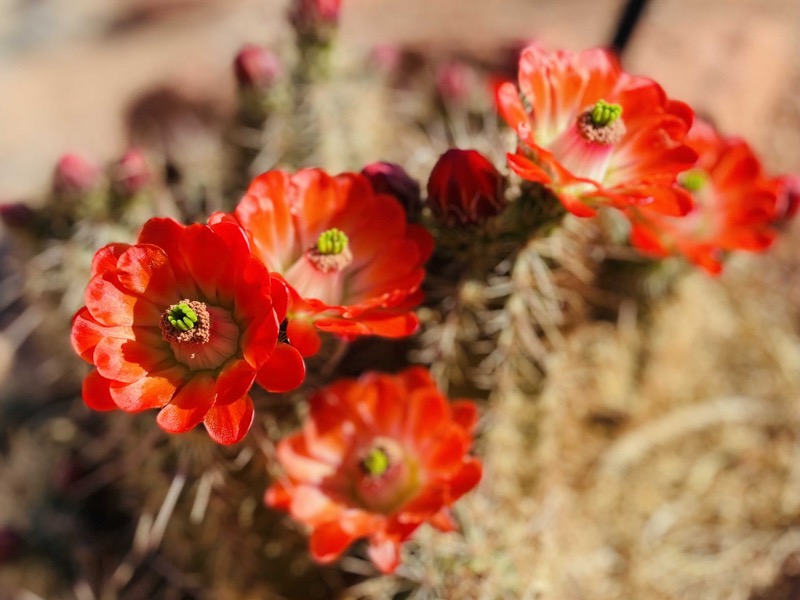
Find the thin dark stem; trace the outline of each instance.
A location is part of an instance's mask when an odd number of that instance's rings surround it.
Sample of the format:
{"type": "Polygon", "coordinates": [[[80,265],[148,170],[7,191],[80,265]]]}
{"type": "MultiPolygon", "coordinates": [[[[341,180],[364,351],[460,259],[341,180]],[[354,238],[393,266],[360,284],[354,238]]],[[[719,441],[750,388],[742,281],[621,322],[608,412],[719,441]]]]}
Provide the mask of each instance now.
{"type": "Polygon", "coordinates": [[[649,0],[627,0],[627,1],[618,21],[614,35],[610,45],[611,49],[619,56],[622,56],[649,0]]]}

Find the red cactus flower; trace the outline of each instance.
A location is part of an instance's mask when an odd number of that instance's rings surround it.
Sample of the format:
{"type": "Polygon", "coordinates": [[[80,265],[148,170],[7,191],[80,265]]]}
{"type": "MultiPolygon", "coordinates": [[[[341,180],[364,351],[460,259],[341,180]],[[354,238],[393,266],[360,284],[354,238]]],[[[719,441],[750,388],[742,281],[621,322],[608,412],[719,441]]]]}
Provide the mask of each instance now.
{"type": "Polygon", "coordinates": [[[700,154],[695,167],[681,174],[679,178],[684,188],[694,195],[694,209],[682,218],[667,217],[644,207],[629,210],[628,215],[632,223],[631,243],[639,249],[654,256],[681,254],[714,275],[721,271],[723,252],[735,250],[764,251],[777,235],[773,226],[776,216],[776,184],[764,176],[759,160],[748,145],[740,139],[723,137],[707,124],[698,120],[694,125],[686,141],[700,154]]]}
{"type": "Polygon", "coordinates": [[[287,332],[290,342],[306,356],[315,353],[320,343],[314,328],[348,337],[370,335],[404,338],[415,331],[419,322],[411,310],[421,302],[420,285],[424,276],[423,264],[432,251],[432,238],[422,227],[407,223],[403,207],[394,197],[374,192],[368,179],[361,175],[350,173],[332,177],[317,169],[307,169],[292,175],[279,171],[268,172],[254,179],[232,216],[249,232],[254,252],[271,270],[281,274],[290,287],[292,298],[287,332]]]}
{"type": "Polygon", "coordinates": [[[297,387],[304,377],[304,364],[297,351],[286,344],[278,344],[279,326],[286,313],[288,294],[280,279],[272,278],[262,263],[252,256],[245,234],[235,223],[183,226],[169,219],[153,218],[145,224],[135,245],[112,244],[99,250],[94,257],[91,279],[85,293],[86,306],[78,311],[73,320],[72,345],[81,357],[96,367],[83,382],[83,398],[88,407],[98,410],[120,409],[135,412],[158,407],[157,423],[168,433],[182,433],[202,422],[213,440],[227,445],[241,440],[252,424],[255,409],[248,393],[254,381],[271,391],[284,391],[297,387]]]}
{"type": "Polygon", "coordinates": [[[355,539],[369,537],[369,556],[382,572],[393,572],[399,563],[400,545],[425,521],[446,532],[455,528],[448,509],[457,499],[476,486],[481,476],[481,462],[467,455],[472,442],[472,432],[476,419],[475,405],[466,401],[449,402],[437,389],[428,372],[417,366],[396,375],[369,373],[356,380],[340,380],[322,389],[311,399],[309,417],[301,431],[281,441],[276,454],[287,475],[267,490],[265,500],[268,505],[288,511],[293,518],[312,528],[310,547],[313,558],[321,562],[333,562],[355,539]]]}
{"type": "Polygon", "coordinates": [[[505,206],[505,180],[489,160],[475,150],[450,149],[439,158],[430,175],[427,187],[428,195],[427,204],[440,221],[447,224],[473,224],[481,222],[500,213],[505,206]]]}
{"type": "Polygon", "coordinates": [[[692,122],[693,112],[687,105],[667,98],[661,87],[653,81],[624,73],[610,52],[597,49],[574,54],[564,51],[549,53],[535,44],[523,50],[519,64],[519,90],[511,83],[502,84],[497,91],[497,102],[501,115],[517,134],[520,144],[515,154],[508,154],[509,166],[523,178],[550,186],[569,211],[579,216],[593,216],[600,205],[623,208],[634,205],[646,205],[659,212],[672,215],[685,214],[691,206],[691,196],[675,184],[677,174],[691,167],[697,156],[682,141],[692,122]]]}

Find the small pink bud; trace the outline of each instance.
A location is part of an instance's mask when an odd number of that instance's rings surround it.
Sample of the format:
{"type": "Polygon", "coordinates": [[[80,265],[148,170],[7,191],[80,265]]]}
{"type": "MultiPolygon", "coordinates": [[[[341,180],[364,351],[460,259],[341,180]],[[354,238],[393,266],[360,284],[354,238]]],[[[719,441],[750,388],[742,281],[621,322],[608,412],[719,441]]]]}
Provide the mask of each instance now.
{"type": "Polygon", "coordinates": [[[291,23],[299,33],[306,35],[316,30],[321,27],[334,27],[338,24],[341,5],[341,0],[292,0],[289,15],[291,23]]]}
{"type": "Polygon", "coordinates": [[[0,218],[5,226],[14,229],[25,228],[33,224],[36,215],[34,210],[28,204],[21,202],[0,203],[0,218]]]}
{"type": "Polygon", "coordinates": [[[381,44],[376,46],[372,49],[370,54],[373,62],[380,70],[386,73],[392,73],[398,69],[402,61],[402,50],[397,46],[390,44],[381,44]]]}
{"type": "Polygon", "coordinates": [[[254,44],[247,44],[237,54],[234,63],[234,69],[237,81],[241,87],[248,88],[265,89],[273,85],[283,72],[283,67],[277,55],[266,49],[254,44]]]}
{"type": "Polygon", "coordinates": [[[136,148],[130,148],[122,157],[119,161],[112,165],[111,170],[111,178],[115,191],[123,196],[130,197],[135,195],[151,183],[152,175],[143,152],[136,148]]]}
{"type": "Polygon", "coordinates": [[[445,224],[476,224],[498,214],[504,209],[506,202],[504,195],[506,183],[503,177],[488,159],[475,150],[450,149],[439,158],[431,173],[427,187],[428,194],[427,203],[436,217],[445,224]]]}
{"type": "Polygon", "coordinates": [[[62,156],[56,166],[53,177],[53,189],[57,194],[70,195],[85,195],[97,186],[100,170],[97,165],[78,154],[69,153],[62,156]]]}
{"type": "Polygon", "coordinates": [[[418,212],[421,205],[421,196],[419,184],[405,172],[403,168],[396,164],[388,162],[377,162],[369,164],[362,170],[362,174],[369,179],[375,193],[392,195],[402,203],[408,214],[412,215],[418,212]]]}
{"type": "Polygon", "coordinates": [[[444,99],[455,102],[463,102],[468,99],[471,89],[471,74],[469,68],[465,64],[455,61],[451,61],[442,65],[437,69],[436,76],[436,86],[439,93],[444,99]]]}

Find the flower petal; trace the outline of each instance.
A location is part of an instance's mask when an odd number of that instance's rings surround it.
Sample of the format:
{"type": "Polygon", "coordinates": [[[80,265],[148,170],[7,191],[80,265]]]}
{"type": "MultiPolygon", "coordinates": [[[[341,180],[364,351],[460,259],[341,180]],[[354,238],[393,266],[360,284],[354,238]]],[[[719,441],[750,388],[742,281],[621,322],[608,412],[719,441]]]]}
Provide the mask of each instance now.
{"type": "Polygon", "coordinates": [[[112,399],[119,408],[127,412],[137,412],[154,408],[161,408],[171,401],[177,389],[181,384],[188,370],[182,366],[177,366],[155,372],[127,385],[112,381],[110,391],[112,399]]]}
{"type": "Polygon", "coordinates": [[[109,326],[158,326],[163,309],[146,300],[126,291],[113,273],[97,274],[91,279],[85,291],[85,301],[87,309],[94,319],[101,324],[109,326]]]}
{"type": "Polygon", "coordinates": [[[317,561],[323,563],[329,563],[335,561],[354,540],[349,534],[345,532],[337,522],[333,522],[325,523],[318,525],[311,534],[310,543],[310,551],[313,558],[317,561]]]}
{"type": "Polygon", "coordinates": [[[395,537],[384,536],[370,538],[368,549],[368,556],[381,572],[386,574],[395,572],[400,563],[400,543],[395,537]]]}
{"type": "Polygon", "coordinates": [[[151,218],[144,224],[138,238],[138,244],[151,244],[162,248],[169,257],[170,264],[178,286],[179,295],[183,298],[196,298],[198,294],[194,280],[179,249],[179,240],[183,237],[186,227],[169,218],[151,218]]]}
{"type": "Polygon", "coordinates": [[[299,317],[288,320],[286,332],[289,343],[298,350],[303,357],[309,357],[314,355],[319,351],[321,344],[321,340],[314,326],[310,320],[299,317]]]}
{"type": "Polygon", "coordinates": [[[92,276],[115,270],[117,265],[117,261],[120,255],[126,251],[131,246],[128,244],[112,243],[98,250],[95,254],[92,261],[91,272],[92,276]]]}
{"type": "Polygon", "coordinates": [[[142,244],[131,247],[120,255],[117,264],[117,277],[120,284],[133,293],[143,297],[157,305],[161,305],[165,308],[181,300],[178,294],[177,286],[168,257],[164,250],[156,246],[142,244]]]}
{"type": "Polygon", "coordinates": [[[289,344],[278,343],[274,351],[267,362],[261,367],[256,378],[257,383],[268,391],[275,393],[283,393],[294,389],[302,383],[305,377],[305,364],[302,356],[298,350],[289,344]]]}
{"type": "Polygon", "coordinates": [[[230,282],[231,270],[233,263],[231,253],[223,238],[216,234],[210,226],[199,224],[194,224],[187,227],[178,241],[178,247],[189,272],[206,299],[213,304],[219,302],[218,289],[230,286],[220,286],[221,280],[230,282]]]}
{"type": "Polygon", "coordinates": [[[95,368],[84,379],[82,385],[82,397],[86,405],[93,410],[104,411],[116,410],[117,406],[111,397],[109,390],[110,381],[102,377],[95,368]]]}
{"type": "Polygon", "coordinates": [[[135,339],[135,328],[125,326],[111,327],[102,325],[93,318],[86,307],[79,309],[73,318],[71,333],[71,341],[73,349],[88,363],[93,364],[94,349],[103,337],[112,337],[130,339],[135,339]]]}
{"type": "Polygon", "coordinates": [[[228,445],[240,442],[250,429],[254,419],[254,409],[252,400],[248,394],[235,402],[221,406],[215,406],[208,411],[203,420],[206,429],[210,437],[218,443],[228,445]]]}
{"type": "Polygon", "coordinates": [[[138,339],[126,339],[105,337],[100,340],[94,350],[93,361],[98,370],[105,378],[121,382],[132,383],[152,373],[174,365],[174,360],[166,347],[157,343],[161,342],[160,338],[155,338],[156,334],[149,332],[138,339]]]}
{"type": "Polygon", "coordinates": [[[179,390],[170,403],[160,410],[157,416],[157,422],[167,433],[182,433],[192,429],[201,422],[214,404],[215,396],[214,379],[212,375],[205,373],[201,373],[196,375],[179,390]]]}
{"type": "Polygon", "coordinates": [[[228,404],[232,403],[240,399],[247,394],[251,387],[256,376],[256,371],[247,361],[243,360],[231,359],[226,364],[218,376],[216,382],[216,406],[228,404]]]}

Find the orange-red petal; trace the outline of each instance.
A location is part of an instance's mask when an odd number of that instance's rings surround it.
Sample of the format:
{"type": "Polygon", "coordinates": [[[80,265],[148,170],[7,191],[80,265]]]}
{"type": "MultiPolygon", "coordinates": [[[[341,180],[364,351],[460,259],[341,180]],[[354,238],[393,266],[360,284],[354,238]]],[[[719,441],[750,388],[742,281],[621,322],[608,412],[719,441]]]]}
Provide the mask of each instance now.
{"type": "Polygon", "coordinates": [[[274,351],[266,363],[261,367],[256,377],[258,384],[268,391],[276,393],[281,393],[289,391],[299,386],[305,378],[305,364],[302,356],[296,348],[286,343],[278,343],[274,351]]]}
{"type": "Polygon", "coordinates": [[[110,394],[109,389],[110,381],[102,377],[97,370],[92,370],[84,379],[82,385],[82,397],[86,405],[93,410],[104,411],[108,411],[118,409],[110,394]]]}
{"type": "Polygon", "coordinates": [[[157,416],[157,422],[167,433],[182,433],[190,430],[200,423],[214,404],[215,396],[214,377],[209,373],[198,373],[193,376],[177,393],[169,404],[160,410],[157,416]]]}
{"type": "Polygon", "coordinates": [[[237,443],[242,440],[251,427],[254,419],[254,408],[252,400],[248,394],[236,401],[225,405],[212,407],[206,414],[203,420],[204,425],[210,437],[218,443],[226,445],[237,443]]]}

